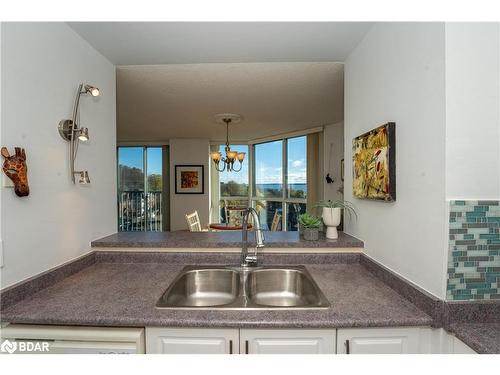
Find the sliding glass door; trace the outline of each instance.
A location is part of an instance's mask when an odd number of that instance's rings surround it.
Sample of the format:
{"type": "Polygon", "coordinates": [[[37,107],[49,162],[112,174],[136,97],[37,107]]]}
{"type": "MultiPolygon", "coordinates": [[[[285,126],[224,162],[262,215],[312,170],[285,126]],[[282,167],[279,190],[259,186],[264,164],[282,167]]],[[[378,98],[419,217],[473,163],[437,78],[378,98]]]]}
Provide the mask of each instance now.
{"type": "Polygon", "coordinates": [[[167,169],[168,168],[166,147],[144,147],[118,147],[118,231],[163,231],[168,229],[168,210],[167,201],[168,196],[167,169]]]}

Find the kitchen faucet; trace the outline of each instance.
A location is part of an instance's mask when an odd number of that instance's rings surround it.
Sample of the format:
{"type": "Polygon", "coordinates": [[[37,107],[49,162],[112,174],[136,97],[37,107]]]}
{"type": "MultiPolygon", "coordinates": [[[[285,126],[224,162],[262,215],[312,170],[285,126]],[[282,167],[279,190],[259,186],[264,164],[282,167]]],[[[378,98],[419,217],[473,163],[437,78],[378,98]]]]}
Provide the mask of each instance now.
{"type": "Polygon", "coordinates": [[[264,235],[260,227],[259,218],[257,212],[254,208],[248,207],[243,215],[242,230],[242,240],[241,263],[241,267],[253,267],[257,266],[257,249],[264,247],[264,235]],[[248,219],[251,214],[253,219],[253,224],[255,228],[256,246],[253,254],[251,255],[248,254],[248,219]]]}

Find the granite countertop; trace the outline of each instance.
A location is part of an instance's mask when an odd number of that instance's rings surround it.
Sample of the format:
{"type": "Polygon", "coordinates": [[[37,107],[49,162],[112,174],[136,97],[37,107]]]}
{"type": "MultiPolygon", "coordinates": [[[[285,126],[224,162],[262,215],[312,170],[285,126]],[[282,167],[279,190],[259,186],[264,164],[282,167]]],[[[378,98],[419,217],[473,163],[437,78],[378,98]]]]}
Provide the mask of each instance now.
{"type": "MultiPolygon", "coordinates": [[[[176,231],[174,232],[119,232],[103,238],[94,241],[90,244],[94,248],[219,248],[241,248],[241,231],[223,232],[200,232],[176,231]]],[[[306,241],[300,236],[298,232],[287,232],[277,231],[275,232],[265,231],[265,244],[266,248],[364,248],[364,243],[358,239],[342,232],[339,232],[339,237],[335,240],[326,239],[322,233],[319,241],[306,241]]],[[[249,240],[253,242],[254,238],[252,233],[249,233],[249,240]]]]}
{"type": "Polygon", "coordinates": [[[500,322],[496,323],[454,323],[449,326],[449,330],[455,334],[457,338],[462,341],[478,353],[483,354],[496,354],[500,353],[500,322]]]}
{"type": "Polygon", "coordinates": [[[156,302],[185,264],[159,263],[98,262],[8,307],[2,311],[2,321],[16,323],[108,326],[176,326],[189,327],[302,328],[400,326],[430,326],[433,319],[389,287],[359,263],[341,264],[306,264],[307,268],[332,305],[328,310],[247,311],[183,310],[161,310],[155,308],[156,302]]]}

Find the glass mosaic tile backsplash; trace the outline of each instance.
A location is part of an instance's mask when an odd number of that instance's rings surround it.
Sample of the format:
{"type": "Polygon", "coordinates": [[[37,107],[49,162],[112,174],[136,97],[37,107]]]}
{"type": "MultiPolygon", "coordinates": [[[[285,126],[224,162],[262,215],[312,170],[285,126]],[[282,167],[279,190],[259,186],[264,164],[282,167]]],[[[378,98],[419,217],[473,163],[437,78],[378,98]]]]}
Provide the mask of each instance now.
{"type": "Polygon", "coordinates": [[[456,200],[450,202],[449,233],[449,247],[447,293],[447,300],[477,300],[500,299],[500,201],[488,201],[456,200]]]}

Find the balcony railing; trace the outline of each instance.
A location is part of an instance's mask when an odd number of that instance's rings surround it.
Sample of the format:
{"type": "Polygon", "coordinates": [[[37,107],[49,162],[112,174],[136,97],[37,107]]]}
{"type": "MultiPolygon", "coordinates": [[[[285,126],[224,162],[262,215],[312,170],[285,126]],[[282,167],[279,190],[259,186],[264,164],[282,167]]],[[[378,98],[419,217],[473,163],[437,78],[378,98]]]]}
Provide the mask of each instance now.
{"type": "Polygon", "coordinates": [[[118,221],[119,231],[163,231],[162,210],[162,192],[150,192],[146,193],[139,191],[121,191],[118,196],[118,210],[119,214],[118,221]]]}

